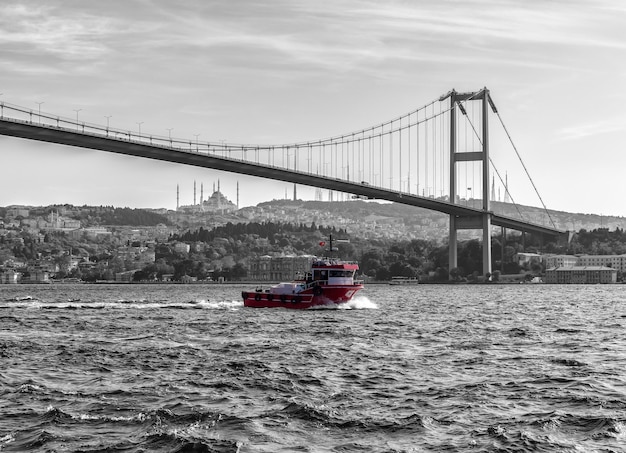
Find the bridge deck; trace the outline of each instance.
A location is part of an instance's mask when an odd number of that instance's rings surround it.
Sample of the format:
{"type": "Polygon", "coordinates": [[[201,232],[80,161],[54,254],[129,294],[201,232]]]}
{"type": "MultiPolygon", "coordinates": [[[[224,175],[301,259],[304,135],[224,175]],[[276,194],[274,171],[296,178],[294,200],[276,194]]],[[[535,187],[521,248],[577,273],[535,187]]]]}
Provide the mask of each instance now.
{"type": "MultiPolygon", "coordinates": [[[[181,149],[103,135],[81,132],[65,128],[45,125],[3,117],[0,121],[0,135],[8,136],[85,148],[206,168],[288,182],[353,194],[373,199],[385,200],[432,210],[462,218],[482,216],[483,211],[479,209],[364,184],[302,172],[209,154],[196,152],[192,149],[181,149]]],[[[552,228],[490,213],[492,225],[499,226],[525,232],[536,233],[552,236],[558,236],[566,232],[552,228]]]]}

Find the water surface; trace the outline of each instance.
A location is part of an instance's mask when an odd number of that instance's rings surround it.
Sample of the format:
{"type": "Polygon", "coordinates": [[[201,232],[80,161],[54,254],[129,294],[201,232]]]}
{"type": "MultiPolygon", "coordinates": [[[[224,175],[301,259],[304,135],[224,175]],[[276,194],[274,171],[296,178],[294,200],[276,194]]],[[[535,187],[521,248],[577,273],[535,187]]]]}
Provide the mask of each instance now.
{"type": "Polygon", "coordinates": [[[247,309],[240,300],[241,285],[5,285],[0,288],[0,452],[54,452],[366,452],[489,451],[526,452],[624,451],[626,443],[626,311],[624,286],[480,285],[446,286],[368,286],[347,310],[247,309]]]}

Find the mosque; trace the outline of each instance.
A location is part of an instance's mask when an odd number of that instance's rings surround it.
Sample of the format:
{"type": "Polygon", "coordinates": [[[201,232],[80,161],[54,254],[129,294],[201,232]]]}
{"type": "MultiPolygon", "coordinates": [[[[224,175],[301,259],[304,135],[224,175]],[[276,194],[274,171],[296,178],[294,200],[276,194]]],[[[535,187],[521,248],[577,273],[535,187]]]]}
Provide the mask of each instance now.
{"type": "Polygon", "coordinates": [[[239,197],[239,183],[237,183],[237,204],[234,203],[227,199],[220,191],[220,182],[218,179],[216,191],[215,182],[213,185],[213,193],[208,199],[204,200],[204,193],[203,184],[200,185],[200,200],[197,204],[196,195],[196,183],[194,180],[194,188],[193,205],[184,205],[182,206],[179,204],[180,198],[179,186],[177,184],[177,212],[192,214],[211,213],[217,213],[221,214],[230,213],[238,209],[239,197]]]}

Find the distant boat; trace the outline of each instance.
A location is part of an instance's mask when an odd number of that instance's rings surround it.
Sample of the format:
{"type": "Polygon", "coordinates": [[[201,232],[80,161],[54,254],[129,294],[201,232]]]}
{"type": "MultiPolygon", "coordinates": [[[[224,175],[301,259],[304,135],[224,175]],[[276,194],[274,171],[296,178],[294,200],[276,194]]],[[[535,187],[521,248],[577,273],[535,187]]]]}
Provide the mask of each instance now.
{"type": "MultiPolygon", "coordinates": [[[[357,262],[350,262],[332,258],[317,258],[312,261],[311,270],[302,278],[289,282],[276,284],[267,289],[258,288],[253,291],[242,291],[244,306],[256,308],[274,308],[307,309],[313,307],[325,307],[329,308],[349,302],[359,290],[363,289],[362,281],[355,280],[355,273],[359,268],[357,262]]],[[[330,243],[330,251],[333,250],[331,236],[330,243]]]]}
{"type": "Polygon", "coordinates": [[[394,285],[412,285],[419,284],[419,279],[414,277],[408,277],[394,276],[389,284],[394,285]]]}

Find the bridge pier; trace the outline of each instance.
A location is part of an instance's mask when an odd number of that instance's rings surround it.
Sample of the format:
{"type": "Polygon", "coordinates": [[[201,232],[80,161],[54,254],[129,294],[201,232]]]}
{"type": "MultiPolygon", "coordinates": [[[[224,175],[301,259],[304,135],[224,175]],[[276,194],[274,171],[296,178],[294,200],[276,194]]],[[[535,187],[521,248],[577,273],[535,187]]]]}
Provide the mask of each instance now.
{"type": "Polygon", "coordinates": [[[491,253],[491,217],[489,191],[489,155],[488,122],[489,90],[485,87],[482,91],[474,93],[457,93],[454,89],[449,93],[450,101],[450,201],[456,203],[457,199],[457,171],[456,166],[457,162],[482,161],[482,214],[470,217],[461,217],[451,214],[449,225],[449,270],[458,267],[457,234],[458,229],[482,229],[482,238],[483,276],[492,272],[491,253]],[[457,132],[456,119],[457,105],[465,116],[466,112],[461,102],[469,100],[480,100],[482,104],[482,151],[474,152],[457,152],[457,132]]]}

